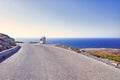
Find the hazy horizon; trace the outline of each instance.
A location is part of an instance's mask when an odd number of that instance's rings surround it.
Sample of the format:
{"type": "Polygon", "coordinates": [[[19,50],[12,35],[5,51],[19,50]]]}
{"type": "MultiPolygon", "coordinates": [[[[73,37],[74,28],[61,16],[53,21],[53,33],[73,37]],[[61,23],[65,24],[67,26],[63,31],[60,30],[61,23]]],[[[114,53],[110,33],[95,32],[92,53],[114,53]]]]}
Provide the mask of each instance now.
{"type": "MultiPolygon", "coordinates": [[[[118,39],[120,37],[45,37],[48,39],[90,39],[88,38],[93,39],[110,39],[108,38],[113,39],[115,38],[118,39]]],[[[37,38],[33,37],[35,38],[29,37],[24,37],[26,38],[18,37],[20,38],[13,37],[16,39],[40,39],[42,37],[35,37],[37,38]]]]}
{"type": "Polygon", "coordinates": [[[10,36],[16,38],[40,38],[41,36],[45,36],[49,38],[120,38],[120,5],[120,1],[118,0],[71,0],[25,0],[0,0],[0,33],[8,34],[10,36]]]}

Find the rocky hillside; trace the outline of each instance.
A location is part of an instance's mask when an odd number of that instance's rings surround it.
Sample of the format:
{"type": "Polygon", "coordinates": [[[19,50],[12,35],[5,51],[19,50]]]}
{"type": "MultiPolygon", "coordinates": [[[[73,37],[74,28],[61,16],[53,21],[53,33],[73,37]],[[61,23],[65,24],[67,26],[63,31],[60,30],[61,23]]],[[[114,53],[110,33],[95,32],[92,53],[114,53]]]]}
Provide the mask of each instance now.
{"type": "Polygon", "coordinates": [[[12,46],[16,46],[15,40],[7,35],[0,33],[0,51],[1,51],[14,47],[12,46]]]}

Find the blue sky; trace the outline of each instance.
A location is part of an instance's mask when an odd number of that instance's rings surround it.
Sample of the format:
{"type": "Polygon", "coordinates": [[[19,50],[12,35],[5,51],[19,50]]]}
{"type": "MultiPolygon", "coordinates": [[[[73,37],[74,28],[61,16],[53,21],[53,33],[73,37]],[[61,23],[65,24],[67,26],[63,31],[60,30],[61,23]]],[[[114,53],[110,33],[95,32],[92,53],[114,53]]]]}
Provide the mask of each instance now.
{"type": "Polygon", "coordinates": [[[20,37],[27,38],[36,38],[40,37],[44,35],[48,37],[74,37],[84,38],[89,37],[106,37],[104,38],[113,37],[120,37],[120,0],[0,0],[0,29],[1,27],[0,31],[1,33],[5,33],[10,35],[13,37],[22,38],[20,37]]]}

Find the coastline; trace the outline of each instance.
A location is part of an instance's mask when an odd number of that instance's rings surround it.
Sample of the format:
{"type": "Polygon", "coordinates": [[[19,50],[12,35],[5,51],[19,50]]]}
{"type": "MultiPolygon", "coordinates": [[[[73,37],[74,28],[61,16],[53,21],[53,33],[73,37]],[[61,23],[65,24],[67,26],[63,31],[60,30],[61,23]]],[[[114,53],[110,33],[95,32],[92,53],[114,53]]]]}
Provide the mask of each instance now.
{"type": "MultiPolygon", "coordinates": [[[[120,43],[120,38],[47,38],[46,41],[47,44],[58,44],[56,43],[61,44],[63,44],[69,46],[71,46],[82,49],[89,48],[112,48],[117,49],[115,48],[120,49],[120,48],[119,44],[120,45],[119,41],[120,43]]],[[[24,38],[26,39],[22,38],[20,39],[16,38],[16,41],[21,41],[25,43],[34,42],[32,41],[36,42],[39,42],[39,38],[24,38]]]]}
{"type": "Polygon", "coordinates": [[[105,55],[119,56],[119,61],[120,59],[120,49],[108,48],[87,48],[83,49],[75,48],[73,47],[60,44],[51,44],[54,46],[69,50],[73,51],[77,53],[82,54],[86,56],[90,57],[94,59],[102,62],[112,66],[116,68],[119,68],[120,70],[120,62],[118,61],[112,60],[106,57],[106,58],[100,56],[92,55],[90,52],[90,51],[94,53],[95,51],[99,51],[96,53],[101,54],[102,52],[102,55],[107,56],[105,55]],[[105,53],[107,54],[104,54],[105,53]]]}

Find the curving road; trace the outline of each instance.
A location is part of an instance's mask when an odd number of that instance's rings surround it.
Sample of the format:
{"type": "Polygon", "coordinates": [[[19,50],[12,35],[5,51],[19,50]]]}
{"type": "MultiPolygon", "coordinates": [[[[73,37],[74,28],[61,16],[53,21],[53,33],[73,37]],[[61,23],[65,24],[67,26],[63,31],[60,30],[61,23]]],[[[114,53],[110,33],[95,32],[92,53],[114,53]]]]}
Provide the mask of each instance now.
{"type": "Polygon", "coordinates": [[[108,65],[88,57],[81,54],[74,53],[74,52],[59,48],[49,45],[37,45],[25,44],[21,44],[22,48],[15,54],[8,59],[1,63],[0,64],[0,80],[120,80],[120,70],[108,65]]]}

